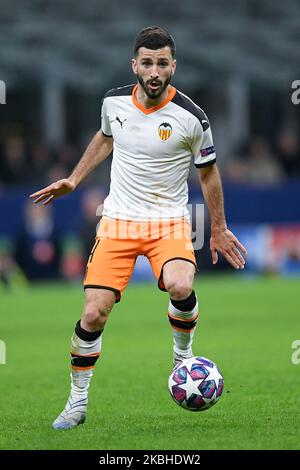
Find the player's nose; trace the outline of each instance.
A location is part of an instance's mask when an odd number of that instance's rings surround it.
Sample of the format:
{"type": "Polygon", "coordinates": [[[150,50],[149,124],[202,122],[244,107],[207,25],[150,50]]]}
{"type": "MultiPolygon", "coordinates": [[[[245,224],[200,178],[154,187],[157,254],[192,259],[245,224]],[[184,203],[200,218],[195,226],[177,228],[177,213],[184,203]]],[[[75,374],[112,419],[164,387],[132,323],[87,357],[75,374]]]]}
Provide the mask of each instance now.
{"type": "Polygon", "coordinates": [[[159,77],[159,75],[157,67],[154,65],[151,70],[151,79],[155,79],[159,77]]]}

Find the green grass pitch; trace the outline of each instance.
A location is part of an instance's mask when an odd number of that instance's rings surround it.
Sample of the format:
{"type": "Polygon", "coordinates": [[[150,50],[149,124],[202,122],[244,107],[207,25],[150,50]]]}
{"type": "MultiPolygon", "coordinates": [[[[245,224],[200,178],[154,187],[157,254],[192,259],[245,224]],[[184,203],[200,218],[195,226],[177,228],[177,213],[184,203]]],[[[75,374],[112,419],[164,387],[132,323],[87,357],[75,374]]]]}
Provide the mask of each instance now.
{"type": "Polygon", "coordinates": [[[148,285],[130,285],[119,304],[113,310],[104,334],[102,356],[97,365],[91,387],[87,421],[84,425],[70,431],[53,431],[50,424],[64,406],[69,392],[69,345],[74,326],[81,313],[83,298],[82,286],[48,285],[1,293],[0,337],[6,344],[7,363],[0,366],[1,420],[0,449],[96,449],[100,450],[127,449],[175,450],[192,449],[300,449],[300,365],[292,365],[292,341],[300,339],[299,318],[299,280],[285,280],[277,278],[249,279],[243,273],[230,277],[209,277],[198,279],[195,286],[200,302],[200,315],[194,342],[194,353],[213,359],[223,371],[225,387],[221,401],[209,410],[198,413],[187,412],[174,403],[168,393],[167,382],[172,362],[172,341],[171,330],[166,316],[168,296],[157,289],[155,283],[148,285]]]}

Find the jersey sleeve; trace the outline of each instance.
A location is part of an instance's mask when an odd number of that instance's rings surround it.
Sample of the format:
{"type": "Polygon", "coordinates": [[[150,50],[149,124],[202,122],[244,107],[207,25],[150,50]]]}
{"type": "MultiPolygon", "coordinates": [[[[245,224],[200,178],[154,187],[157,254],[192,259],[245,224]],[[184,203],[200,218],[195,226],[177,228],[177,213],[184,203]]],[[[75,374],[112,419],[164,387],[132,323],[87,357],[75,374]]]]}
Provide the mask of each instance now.
{"type": "Polygon", "coordinates": [[[194,126],[192,126],[192,133],[190,143],[192,151],[194,158],[194,163],[197,168],[205,167],[214,164],[216,161],[216,156],[210,124],[207,117],[204,113],[200,120],[195,118],[194,126]]]}
{"type": "Polygon", "coordinates": [[[108,109],[108,100],[104,98],[102,101],[101,112],[101,130],[104,136],[107,137],[112,137],[112,134],[109,120],[108,109]]]}

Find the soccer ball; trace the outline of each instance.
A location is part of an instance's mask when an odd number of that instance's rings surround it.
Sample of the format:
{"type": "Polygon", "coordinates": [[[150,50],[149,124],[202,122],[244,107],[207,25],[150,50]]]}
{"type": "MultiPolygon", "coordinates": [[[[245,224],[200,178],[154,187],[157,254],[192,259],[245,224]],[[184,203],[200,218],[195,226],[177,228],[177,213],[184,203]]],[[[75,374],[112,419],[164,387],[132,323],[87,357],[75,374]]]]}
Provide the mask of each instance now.
{"type": "Polygon", "coordinates": [[[168,387],[171,395],[175,402],[186,410],[195,411],[203,411],[214,405],[220,398],[222,394],[224,383],[223,377],[218,367],[209,359],[202,357],[193,357],[184,360],[176,365],[169,376],[168,387]]]}

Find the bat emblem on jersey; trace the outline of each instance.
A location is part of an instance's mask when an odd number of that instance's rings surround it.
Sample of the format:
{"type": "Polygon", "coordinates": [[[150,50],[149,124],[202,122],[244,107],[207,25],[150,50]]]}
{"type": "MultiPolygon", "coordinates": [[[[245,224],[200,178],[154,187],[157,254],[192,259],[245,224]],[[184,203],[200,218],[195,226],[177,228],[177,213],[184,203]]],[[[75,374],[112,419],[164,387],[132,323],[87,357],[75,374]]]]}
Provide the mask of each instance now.
{"type": "Polygon", "coordinates": [[[122,128],[123,128],[123,124],[127,119],[125,118],[122,122],[121,120],[117,115],[116,117],[112,122],[116,121],[119,122],[119,123],[121,127],[122,128]]]}
{"type": "Polygon", "coordinates": [[[161,140],[165,141],[170,138],[170,137],[172,133],[172,127],[169,123],[163,122],[165,123],[161,123],[158,128],[158,133],[161,140]]]}

